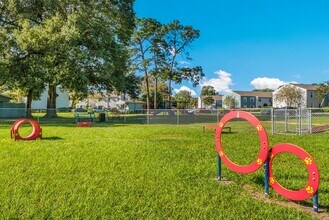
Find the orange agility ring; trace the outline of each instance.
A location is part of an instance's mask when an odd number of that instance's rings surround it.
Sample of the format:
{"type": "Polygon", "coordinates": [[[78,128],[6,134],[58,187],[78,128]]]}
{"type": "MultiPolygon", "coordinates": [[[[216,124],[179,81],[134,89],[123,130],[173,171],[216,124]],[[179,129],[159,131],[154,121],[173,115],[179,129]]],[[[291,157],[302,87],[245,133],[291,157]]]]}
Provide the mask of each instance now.
{"type": "Polygon", "coordinates": [[[42,139],[42,130],[40,126],[36,121],[29,119],[19,119],[12,125],[11,130],[11,138],[15,140],[34,140],[38,138],[42,139]],[[31,134],[26,137],[22,137],[19,133],[19,129],[22,124],[25,124],[23,123],[28,123],[32,125],[33,130],[31,134]]]}
{"type": "Polygon", "coordinates": [[[293,144],[284,143],[276,145],[270,149],[269,154],[269,180],[270,184],[277,193],[288,199],[298,201],[307,199],[313,196],[317,192],[320,180],[319,173],[317,166],[315,162],[311,156],[303,149],[293,144]],[[305,164],[307,168],[308,172],[308,181],[304,188],[296,191],[287,189],[282,186],[275,180],[272,169],[272,164],[274,159],[276,155],[281,153],[291,153],[295,155],[301,159],[305,164]]]}
{"type": "Polygon", "coordinates": [[[231,111],[223,117],[220,121],[216,130],[216,147],[218,154],[225,164],[232,170],[236,172],[243,173],[251,173],[255,171],[261,167],[265,162],[267,158],[268,152],[268,139],[267,134],[265,129],[257,118],[251,114],[243,111],[231,111]],[[221,140],[222,131],[228,121],[235,118],[239,118],[243,119],[247,121],[254,126],[258,133],[260,140],[260,152],[257,157],[255,161],[248,165],[239,165],[232,162],[225,154],[222,147],[221,140]]]}

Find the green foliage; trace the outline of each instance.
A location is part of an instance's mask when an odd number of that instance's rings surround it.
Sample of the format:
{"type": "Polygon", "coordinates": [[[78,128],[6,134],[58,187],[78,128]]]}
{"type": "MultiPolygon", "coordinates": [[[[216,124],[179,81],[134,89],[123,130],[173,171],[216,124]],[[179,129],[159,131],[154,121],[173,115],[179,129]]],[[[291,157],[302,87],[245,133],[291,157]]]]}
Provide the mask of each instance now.
{"type": "Polygon", "coordinates": [[[273,92],[274,90],[267,88],[265,89],[255,89],[251,91],[260,92],[273,92]]]}
{"type": "Polygon", "coordinates": [[[303,95],[303,91],[299,88],[293,85],[286,85],[282,87],[281,87],[278,92],[274,95],[274,99],[278,102],[284,102],[287,106],[288,107],[300,107],[305,101],[305,99],[303,95]]]}
{"type": "Polygon", "coordinates": [[[329,86],[329,81],[327,81],[322,83],[321,83],[318,88],[316,94],[317,92],[317,99],[318,97],[321,101],[321,105],[322,107],[326,99],[328,102],[329,86]]]}
{"type": "Polygon", "coordinates": [[[214,100],[212,96],[208,96],[203,99],[203,103],[207,106],[212,106],[212,105],[214,102],[214,100]]]}
{"type": "MultiPolygon", "coordinates": [[[[142,72],[144,76],[143,79],[145,87],[145,94],[147,106],[148,110],[150,107],[150,87],[151,75],[155,78],[159,77],[160,70],[163,68],[164,60],[163,52],[161,48],[163,48],[163,28],[162,24],[154,19],[148,18],[142,19],[136,18],[135,21],[136,25],[135,30],[133,35],[132,46],[132,69],[135,71],[142,72]]],[[[157,88],[153,91],[157,94],[157,88]]]]}
{"type": "Polygon", "coordinates": [[[228,95],[228,97],[227,95],[223,101],[223,106],[227,106],[225,107],[231,109],[233,108],[236,108],[238,105],[238,100],[234,97],[230,95],[228,95]]]}
{"type": "Polygon", "coordinates": [[[192,98],[192,96],[190,91],[182,90],[178,92],[174,97],[174,98],[177,102],[177,108],[180,109],[184,109],[189,108],[192,98]]]}
{"type": "Polygon", "coordinates": [[[41,1],[7,1],[1,5],[0,10],[2,16],[0,22],[1,29],[0,34],[0,68],[6,76],[4,83],[11,87],[25,90],[38,98],[46,85],[50,86],[49,100],[51,104],[47,107],[55,107],[56,94],[52,94],[53,88],[60,84],[65,89],[79,93],[87,93],[89,89],[98,90],[106,90],[110,92],[114,90],[125,91],[133,95],[138,87],[126,86],[137,82],[137,78],[128,74],[128,45],[134,26],[134,15],[132,7],[133,0],[123,0],[113,1],[109,0],[88,2],[79,0],[69,1],[39,0],[41,1]]]}
{"type": "Polygon", "coordinates": [[[201,91],[201,95],[218,95],[218,93],[216,91],[213,86],[207,85],[209,86],[203,86],[201,91]]]}
{"type": "Polygon", "coordinates": [[[200,36],[200,31],[195,29],[191,26],[183,26],[178,20],[174,20],[165,26],[166,32],[164,36],[165,44],[165,54],[166,64],[164,73],[163,77],[168,81],[169,92],[171,95],[171,82],[180,83],[184,80],[189,80],[193,83],[193,87],[199,84],[199,82],[204,76],[203,70],[201,66],[191,67],[182,67],[178,64],[177,60],[178,56],[181,56],[187,60],[191,60],[188,49],[191,46],[192,42],[200,36]]]}

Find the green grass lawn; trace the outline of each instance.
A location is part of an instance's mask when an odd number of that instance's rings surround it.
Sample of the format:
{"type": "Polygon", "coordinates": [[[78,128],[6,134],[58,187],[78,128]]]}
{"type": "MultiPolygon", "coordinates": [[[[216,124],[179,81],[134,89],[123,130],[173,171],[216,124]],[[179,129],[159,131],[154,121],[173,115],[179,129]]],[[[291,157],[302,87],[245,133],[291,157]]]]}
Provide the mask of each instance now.
{"type": "MultiPolygon", "coordinates": [[[[35,141],[10,141],[10,123],[0,123],[0,219],[14,218],[25,219],[29,218],[42,219],[49,218],[64,219],[93,219],[97,218],[112,219],[313,219],[314,216],[294,208],[281,206],[255,199],[252,193],[244,188],[248,184],[258,193],[263,193],[263,169],[248,175],[237,174],[223,166],[223,177],[232,181],[230,184],[216,182],[217,157],[215,149],[213,132],[208,130],[203,134],[200,124],[175,126],[175,125],[112,125],[96,123],[93,128],[77,128],[73,123],[63,124],[42,124],[44,139],[35,141]]],[[[269,135],[270,146],[280,143],[289,142],[300,146],[310,153],[318,164],[322,181],[319,190],[319,198],[320,206],[325,212],[329,212],[329,167],[326,162],[329,155],[329,132],[311,136],[279,135],[269,135]]],[[[225,153],[237,163],[246,164],[253,160],[258,153],[258,139],[253,128],[245,122],[229,122],[233,132],[223,134],[223,142],[225,153]]],[[[274,171],[279,182],[289,189],[299,189],[305,185],[307,177],[304,165],[293,156],[281,154],[275,160],[274,171]]],[[[270,189],[270,200],[281,201],[286,200],[270,189]]],[[[301,203],[311,209],[312,199],[301,203]]],[[[22,133],[27,134],[30,128],[22,128],[22,133]]]]}

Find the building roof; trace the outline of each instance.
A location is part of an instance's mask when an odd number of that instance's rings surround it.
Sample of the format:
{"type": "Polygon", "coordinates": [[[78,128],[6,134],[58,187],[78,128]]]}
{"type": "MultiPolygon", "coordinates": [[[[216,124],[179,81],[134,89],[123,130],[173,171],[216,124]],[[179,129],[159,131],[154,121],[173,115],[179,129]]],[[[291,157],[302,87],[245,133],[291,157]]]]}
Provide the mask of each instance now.
{"type": "Polygon", "coordinates": [[[218,100],[222,100],[222,97],[224,96],[220,95],[202,95],[200,96],[201,100],[202,100],[207,97],[211,97],[215,100],[214,101],[218,100]]]}
{"type": "Polygon", "coordinates": [[[319,85],[307,84],[291,84],[301,88],[308,90],[314,90],[314,91],[318,89],[319,85]]]}
{"type": "Polygon", "coordinates": [[[125,101],[126,104],[146,104],[146,102],[140,101],[125,101]]]}
{"type": "Polygon", "coordinates": [[[267,92],[251,91],[232,91],[240,95],[241,96],[251,96],[260,97],[267,98],[271,98],[273,97],[272,92],[267,92]]]}

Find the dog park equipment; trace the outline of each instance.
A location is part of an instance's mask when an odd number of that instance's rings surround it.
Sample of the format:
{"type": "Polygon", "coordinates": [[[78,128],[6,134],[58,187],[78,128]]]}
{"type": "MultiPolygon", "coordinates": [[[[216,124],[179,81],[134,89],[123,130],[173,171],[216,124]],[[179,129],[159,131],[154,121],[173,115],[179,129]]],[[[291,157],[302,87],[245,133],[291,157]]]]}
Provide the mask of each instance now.
{"type": "Polygon", "coordinates": [[[268,151],[268,137],[265,129],[257,118],[251,114],[243,111],[232,111],[225,115],[220,121],[216,130],[216,148],[218,155],[218,180],[221,181],[221,162],[222,162],[233,171],[245,174],[254,172],[264,165],[264,184],[265,196],[267,196],[269,191],[269,184],[279,194],[284,197],[291,200],[298,201],[307,199],[313,196],[313,211],[318,213],[318,188],[320,181],[319,172],[316,164],[313,158],[303,149],[295,145],[287,143],[279,144],[274,146],[268,151]],[[233,119],[244,119],[253,125],[259,135],[260,141],[260,152],[254,162],[244,166],[233,163],[225,154],[221,142],[222,131],[226,123],[233,119]],[[290,153],[295,155],[301,159],[307,167],[308,173],[308,181],[304,188],[296,191],[287,189],[280,185],[276,180],[273,174],[272,169],[273,161],[276,155],[281,154],[282,153],[290,153]]]}
{"type": "Polygon", "coordinates": [[[38,138],[42,139],[42,130],[38,122],[35,121],[31,119],[21,118],[23,119],[19,119],[12,125],[11,130],[11,139],[18,140],[34,140],[38,138]],[[19,129],[22,124],[24,124],[27,123],[31,125],[33,129],[30,135],[23,137],[19,134],[19,129]]]}
{"type": "Polygon", "coordinates": [[[77,126],[80,127],[92,127],[92,122],[77,122],[77,126]]]}
{"type": "Polygon", "coordinates": [[[84,121],[94,122],[95,114],[93,113],[76,113],[74,114],[75,120],[75,122],[78,122],[76,123],[84,121]]]}

